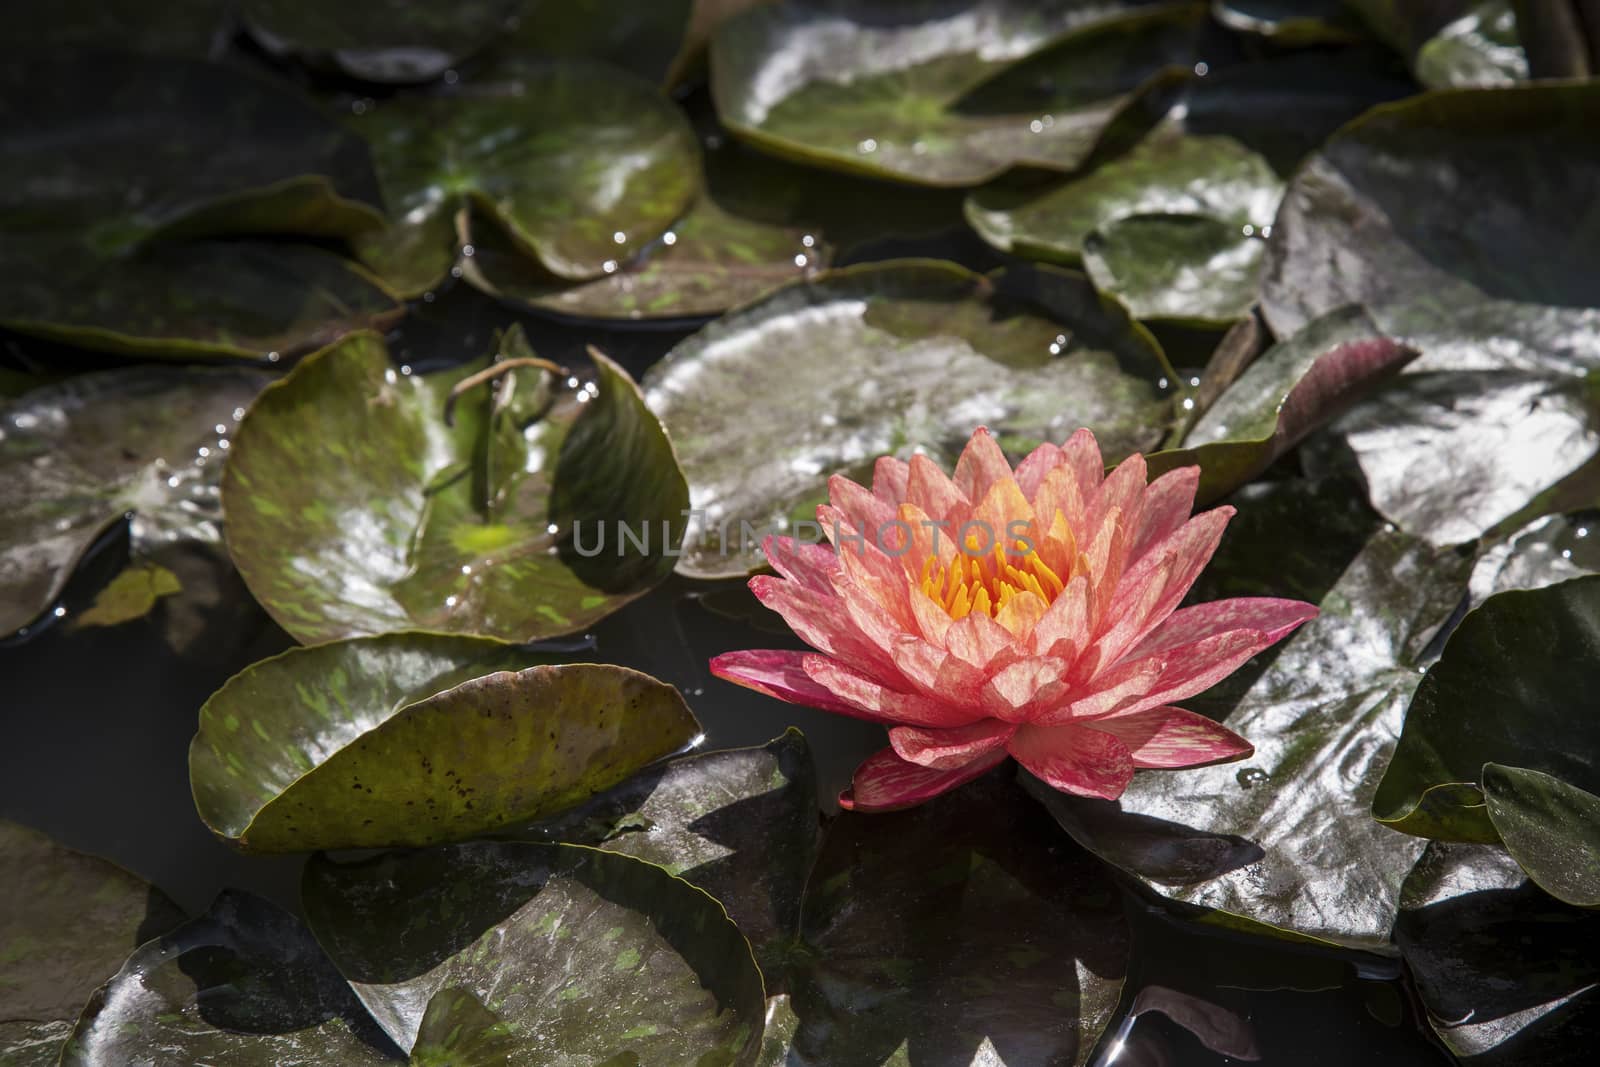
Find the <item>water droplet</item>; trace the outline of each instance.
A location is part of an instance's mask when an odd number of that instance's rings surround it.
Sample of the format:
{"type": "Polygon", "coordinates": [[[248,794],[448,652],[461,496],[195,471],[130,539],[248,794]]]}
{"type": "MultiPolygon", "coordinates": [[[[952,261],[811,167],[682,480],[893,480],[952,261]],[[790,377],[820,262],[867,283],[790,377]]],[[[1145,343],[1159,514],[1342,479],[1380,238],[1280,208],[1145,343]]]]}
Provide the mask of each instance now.
{"type": "Polygon", "coordinates": [[[452,608],[456,606],[458,602],[458,598],[452,594],[445,599],[445,606],[448,608],[452,608]]]}
{"type": "Polygon", "coordinates": [[[397,376],[395,370],[392,368],[386,368],[384,372],[384,376],[386,384],[395,384],[397,381],[397,376]]]}
{"type": "Polygon", "coordinates": [[[236,407],[233,412],[232,416],[235,421],[242,420],[245,414],[245,407],[236,407]]]}
{"type": "Polygon", "coordinates": [[[1061,344],[1052,342],[1048,347],[1048,350],[1051,355],[1059,355],[1061,351],[1061,344]]]}
{"type": "Polygon", "coordinates": [[[463,244],[461,251],[462,255],[469,258],[475,255],[475,249],[473,245],[469,244],[463,244]]]}
{"type": "Polygon", "coordinates": [[[1158,381],[1158,388],[1165,389],[1169,387],[1169,380],[1163,376],[1158,381]]]}
{"type": "Polygon", "coordinates": [[[1271,225],[1263,225],[1260,229],[1260,236],[1263,238],[1270,238],[1272,229],[1271,225]]]}
{"type": "Polygon", "coordinates": [[[1255,230],[1252,224],[1244,224],[1242,227],[1242,234],[1246,237],[1254,236],[1255,230]]]}
{"type": "Polygon", "coordinates": [[[1588,527],[1579,527],[1576,531],[1576,536],[1580,538],[1587,537],[1589,532],[1588,527]]]}
{"type": "Polygon", "coordinates": [[[218,439],[217,445],[218,444],[219,449],[226,450],[230,447],[230,443],[226,438],[218,439]]]}
{"type": "Polygon", "coordinates": [[[171,488],[177,488],[180,484],[180,478],[173,476],[167,479],[167,485],[171,488]]]}
{"type": "Polygon", "coordinates": [[[1042,133],[1045,127],[1041,119],[1036,119],[1029,122],[1029,126],[1030,132],[1037,134],[1042,133]]]}
{"type": "Polygon", "coordinates": [[[431,291],[423,293],[422,298],[425,303],[432,303],[435,299],[435,294],[431,291]]]}
{"type": "Polygon", "coordinates": [[[808,262],[807,256],[803,254],[796,254],[793,259],[793,261],[796,267],[805,267],[808,262]]]}
{"type": "Polygon", "coordinates": [[[459,79],[459,75],[457,71],[451,69],[445,71],[443,75],[443,81],[448,85],[454,85],[458,83],[459,79]]]}
{"type": "Polygon", "coordinates": [[[364,114],[367,109],[367,105],[365,101],[359,99],[352,102],[350,106],[353,114],[358,115],[364,114]]]}
{"type": "Polygon", "coordinates": [[[663,234],[662,239],[663,244],[667,246],[675,245],[677,241],[677,234],[670,230],[663,234]]]}
{"type": "Polygon", "coordinates": [[[460,266],[452,266],[450,270],[451,277],[456,278],[461,278],[463,273],[460,266]]]}
{"type": "Polygon", "coordinates": [[[559,527],[556,523],[547,524],[547,534],[554,536],[559,533],[559,527]]]}
{"type": "Polygon", "coordinates": [[[576,376],[569,376],[566,381],[566,386],[569,388],[575,389],[579,387],[580,382],[576,376]]]}
{"type": "Polygon", "coordinates": [[[1200,385],[1201,379],[1197,376],[1192,376],[1189,380],[1189,385],[1196,387],[1200,385]]]}
{"type": "Polygon", "coordinates": [[[811,248],[815,246],[815,237],[810,234],[806,234],[801,237],[802,246],[806,248],[811,248]]]}
{"type": "Polygon", "coordinates": [[[402,376],[411,376],[413,372],[411,366],[407,364],[403,364],[400,368],[400,372],[402,376]]]}
{"type": "Polygon", "coordinates": [[[269,351],[266,356],[268,361],[274,363],[278,362],[281,358],[279,353],[276,351],[269,351]]]}
{"type": "Polygon", "coordinates": [[[464,575],[470,575],[472,572],[472,568],[470,564],[464,564],[461,568],[461,573],[464,575]]]}
{"type": "Polygon", "coordinates": [[[1570,560],[1572,557],[1572,553],[1570,549],[1563,549],[1561,554],[1563,559],[1570,560]]]}
{"type": "Polygon", "coordinates": [[[619,230],[614,232],[612,236],[614,243],[621,245],[626,243],[627,239],[625,232],[619,230]]]}
{"type": "Polygon", "coordinates": [[[858,143],[858,151],[864,154],[876,151],[878,144],[875,139],[870,137],[862,140],[858,143]]]}
{"type": "Polygon", "coordinates": [[[1185,411],[1189,411],[1194,409],[1195,403],[1193,399],[1187,397],[1182,400],[1182,406],[1185,411]]]}
{"type": "Polygon", "coordinates": [[[614,273],[618,268],[618,263],[614,260],[605,260],[602,265],[602,269],[606,274],[614,273]]]}
{"type": "Polygon", "coordinates": [[[56,606],[53,611],[54,618],[63,618],[67,613],[67,609],[62,606],[56,606]]]}
{"type": "Polygon", "coordinates": [[[1243,788],[1249,789],[1268,781],[1271,777],[1265,771],[1255,767],[1245,767],[1236,773],[1236,779],[1243,788]]]}
{"type": "Polygon", "coordinates": [[[202,446],[197,450],[199,457],[204,458],[210,456],[210,448],[202,446]]]}
{"type": "Polygon", "coordinates": [[[1203,61],[1199,61],[1194,66],[1194,72],[1197,76],[1204,77],[1209,73],[1209,65],[1203,61]]]}
{"type": "Polygon", "coordinates": [[[217,434],[221,435],[227,433],[227,428],[225,424],[220,423],[215,425],[214,429],[217,434]]]}

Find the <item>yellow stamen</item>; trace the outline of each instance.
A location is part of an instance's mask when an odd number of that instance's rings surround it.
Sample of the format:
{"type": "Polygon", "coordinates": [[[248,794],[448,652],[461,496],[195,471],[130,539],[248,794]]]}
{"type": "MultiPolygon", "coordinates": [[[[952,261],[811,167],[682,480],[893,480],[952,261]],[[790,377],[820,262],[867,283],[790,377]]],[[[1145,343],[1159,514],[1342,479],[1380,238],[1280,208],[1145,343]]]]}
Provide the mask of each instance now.
{"type": "MultiPolygon", "coordinates": [[[[965,540],[967,551],[958,553],[946,566],[932,555],[923,561],[919,588],[957,620],[977,611],[994,618],[1014,597],[1027,592],[1048,605],[1063,592],[1066,583],[1039,553],[1033,530],[1026,540],[1013,540],[1009,546],[996,540],[991,551],[978,555],[984,543],[974,533],[965,540]]],[[[1043,536],[1068,549],[1074,565],[1068,570],[1067,579],[1087,568],[1088,560],[1077,549],[1076,541],[1061,512],[1057,511],[1043,536]]]]}

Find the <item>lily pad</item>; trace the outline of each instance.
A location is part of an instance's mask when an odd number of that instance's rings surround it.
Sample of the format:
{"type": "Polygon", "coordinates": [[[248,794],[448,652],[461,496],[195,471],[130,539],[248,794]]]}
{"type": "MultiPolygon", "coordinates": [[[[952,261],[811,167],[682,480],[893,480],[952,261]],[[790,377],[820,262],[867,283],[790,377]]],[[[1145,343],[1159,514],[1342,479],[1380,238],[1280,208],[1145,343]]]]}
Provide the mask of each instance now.
{"type": "Polygon", "coordinates": [[[1160,382],[1174,375],[1151,336],[1112,301],[1098,298],[1083,276],[1051,268],[1022,268],[981,277],[945,263],[912,260],[838,270],[787,288],[723,317],[678,345],[645,376],[646,400],[667,426],[689,479],[693,520],[677,570],[691,577],[730,577],[760,566],[759,541],[769,531],[804,534],[834,472],[863,473],[878,455],[923,449],[949,470],[975,425],[988,425],[1014,455],[1088,425],[1112,458],[1154,445],[1172,412],[1160,382]]]}
{"type": "Polygon", "coordinates": [[[812,275],[866,242],[896,237],[921,236],[948,229],[959,214],[959,194],[941,190],[916,189],[798,166],[765,155],[719,134],[706,150],[704,190],[685,215],[637,258],[598,279],[575,283],[544,271],[489,220],[475,219],[471,228],[474,255],[462,263],[466,278],[485,292],[562,315],[592,318],[669,319],[711,315],[758,299],[782,285],[812,275]]]}
{"type": "Polygon", "coordinates": [[[4,1005],[0,1009],[0,1062],[9,1067],[54,1064],[82,1004],[120,966],[128,951],[178,925],[185,918],[179,908],[157,889],[107,861],[73,851],[28,828],[0,820],[0,858],[9,873],[0,890],[0,990],[4,990],[4,1005]]]}
{"type": "Polygon", "coordinates": [[[1069,171],[1086,159],[1101,131],[1141,83],[1171,65],[1189,66],[1205,10],[1197,5],[1121,0],[1110,4],[1057,0],[1045,4],[988,0],[955,11],[944,3],[917,1],[848,6],[815,2],[760,6],[721,23],[711,41],[712,89],[720,119],[732,132],[773,153],[838,169],[927,185],[974,186],[1020,164],[1069,171]]]}
{"type": "Polygon", "coordinates": [[[1530,76],[1527,57],[1519,37],[1515,13],[1509,0],[1480,0],[1454,20],[1445,25],[1418,49],[1414,61],[1418,79],[1430,88],[1505,86],[1527,81],[1530,76]]]}
{"type": "Polygon", "coordinates": [[[333,1063],[362,1067],[394,1063],[396,1050],[376,1027],[305,927],[295,917],[261,898],[230,890],[219,896],[207,914],[137,949],[85,1007],[63,1053],[62,1067],[124,1067],[129,1064],[175,1067],[204,1063],[225,1063],[242,1067],[313,1067],[333,1063]]]}
{"type": "Polygon", "coordinates": [[[814,958],[792,978],[792,1007],[799,1020],[789,1063],[878,1065],[1084,1064],[1117,1007],[1128,957],[1128,932],[1120,898],[1103,867],[1067,841],[1003,770],[911,811],[871,815],[845,813],[829,825],[805,901],[802,936],[814,958]]]}
{"type": "MultiPolygon", "coordinates": [[[[623,369],[595,353],[594,381],[546,380],[544,370],[523,368],[501,377],[497,388],[463,396],[447,426],[444,409],[450,389],[484,364],[420,375],[398,372],[377,337],[361,333],[306,359],[253,405],[236,434],[222,489],[228,547],[250,590],[279,624],[302,642],[413,628],[530,640],[582,630],[668,576],[683,527],[688,495],[667,437],[623,369]]],[[[519,329],[502,339],[502,356],[528,358],[519,329]]]]}
{"type": "Polygon", "coordinates": [[[1491,846],[1433,842],[1406,881],[1396,937],[1436,1033],[1453,1054],[1474,1067],[1586,1067],[1600,1038],[1600,966],[1591,948],[1600,938],[1600,914],[1568,907],[1539,890],[1503,851],[1491,846]]]}
{"type": "Polygon", "coordinates": [[[520,1053],[516,1031],[470,992],[457,986],[441,989],[429,999],[409,1060],[411,1067],[504,1067],[515,1062],[520,1053]]]}
{"type": "Polygon", "coordinates": [[[599,64],[507,58],[453,87],[381,101],[355,119],[355,127],[370,143],[392,219],[390,231],[364,240],[358,248],[367,263],[409,293],[432,287],[454,262],[453,218],[468,205],[489,217],[515,247],[554,276],[575,280],[606,276],[661,236],[695,199],[699,180],[698,146],[687,120],[655,86],[599,64]]]}
{"type": "Polygon", "coordinates": [[[302,894],[310,924],[376,1020],[404,1048],[415,1044],[427,1004],[445,988],[468,992],[515,1034],[522,1059],[556,1067],[637,1063],[718,1063],[741,1067],[754,1064],[761,1042],[764,1008],[761,976],[746,941],[713,898],[652,864],[626,856],[577,846],[483,842],[381,856],[348,865],[315,856],[307,866],[302,894]]]}
{"type": "MultiPolygon", "coordinates": [[[[1388,832],[1369,817],[1373,794],[1397,736],[1407,700],[1419,679],[1417,661],[1465,592],[1466,562],[1400,533],[1379,530],[1320,601],[1321,615],[1298,631],[1264,670],[1250,668],[1190,704],[1193,709],[1217,717],[1256,745],[1248,765],[1200,768],[1173,775],[1137,777],[1118,803],[1073,798],[1038,785],[1035,793],[1078,840],[1166,898],[1219,911],[1217,921],[1378,952],[1388,952],[1403,879],[1422,851],[1422,843],[1388,832]]],[[[1278,535],[1292,541],[1314,540],[1303,526],[1278,535]]]]}
{"type": "Polygon", "coordinates": [[[802,894],[816,854],[819,835],[816,770],[802,733],[792,728],[763,747],[720,751],[680,758],[655,771],[645,772],[537,829],[547,839],[594,846],[649,861],[707,891],[719,901],[752,944],[771,994],[782,987],[795,950],[802,894]]]}
{"type": "Polygon", "coordinates": [[[1441,660],[1430,669],[1411,704],[1400,743],[1372,803],[1375,817],[1398,830],[1448,840],[1504,843],[1535,880],[1570,902],[1600,903],[1600,841],[1595,840],[1592,818],[1600,806],[1600,738],[1589,718],[1570,714],[1593,691],[1600,668],[1600,577],[1590,575],[1540,589],[1499,593],[1468,614],[1447,642],[1441,660]]]}
{"type": "Polygon", "coordinates": [[[60,595],[75,567],[97,540],[131,512],[131,547],[135,556],[180,540],[218,541],[216,496],[222,456],[243,409],[269,379],[267,374],[248,369],[133,367],[74,377],[29,391],[0,411],[0,636],[16,631],[47,611],[60,595]]]}
{"type": "Polygon", "coordinates": [[[234,677],[205,703],[188,758],[198,813],[217,836],[244,850],[271,852],[429,844],[460,839],[554,813],[619,783],[645,765],[681,749],[700,733],[698,724],[675,688],[627,668],[572,662],[487,639],[401,632],[296,649],[253,665],[234,677]]]}
{"type": "Polygon", "coordinates": [[[370,163],[361,142],[295,95],[229,67],[188,61],[63,54],[10,61],[0,79],[0,118],[0,325],[81,346],[152,355],[217,354],[255,356],[301,349],[397,313],[392,296],[340,258],[316,248],[258,241],[230,243],[189,239],[226,234],[295,234],[343,238],[382,225],[370,163]]]}
{"type": "Polygon", "coordinates": [[[1215,501],[1257,476],[1312,431],[1397,372],[1418,354],[1380,335],[1361,308],[1345,308],[1323,317],[1261,355],[1196,422],[1184,437],[1184,447],[1148,456],[1152,475],[1193,463],[1202,467],[1197,499],[1203,504],[1215,501]]]}
{"type": "Polygon", "coordinates": [[[510,45],[521,52],[598,61],[622,68],[656,83],[666,82],[685,43],[685,35],[696,9],[709,6],[705,0],[653,0],[649,3],[620,5],[607,0],[533,0],[524,4],[518,32],[510,45]]]}
{"type": "Polygon", "coordinates": [[[1247,315],[1255,303],[1263,246],[1262,240],[1241,239],[1241,225],[1208,216],[1151,214],[1114,219],[1088,235],[1083,248],[1084,267],[1098,289],[1118,295],[1137,318],[1170,320],[1201,327],[1226,325],[1247,315]]]}
{"type": "Polygon", "coordinates": [[[368,81],[388,83],[427,82],[484,47],[509,28],[524,0],[462,0],[446,5],[419,4],[410,0],[371,0],[358,4],[326,4],[311,0],[238,0],[238,11],[256,39],[271,53],[297,55],[316,65],[368,81]]]}
{"type": "Polygon", "coordinates": [[[1275,43],[1289,46],[1347,42],[1361,39],[1362,27],[1344,0],[1211,0],[1212,15],[1222,25],[1237,32],[1254,34],[1269,38],[1275,43]]]}
{"type": "Polygon", "coordinates": [[[1472,574],[1470,591],[1475,604],[1496,593],[1516,589],[1535,589],[1600,571],[1600,522],[1591,514],[1575,516],[1544,516],[1480,553],[1472,574]]]}

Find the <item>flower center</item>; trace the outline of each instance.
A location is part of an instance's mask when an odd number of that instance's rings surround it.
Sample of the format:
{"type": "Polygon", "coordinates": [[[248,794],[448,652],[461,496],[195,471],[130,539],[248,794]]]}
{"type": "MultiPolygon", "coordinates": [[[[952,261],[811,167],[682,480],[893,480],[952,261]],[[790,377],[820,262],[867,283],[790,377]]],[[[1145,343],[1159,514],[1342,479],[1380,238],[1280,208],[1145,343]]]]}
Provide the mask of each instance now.
{"type": "Polygon", "coordinates": [[[998,543],[990,553],[978,555],[971,551],[975,539],[970,538],[947,567],[931,556],[924,562],[921,589],[958,621],[973,611],[994,617],[1014,597],[1026,592],[1036,595],[1048,606],[1063,589],[1064,583],[1039,555],[1024,542],[1018,541],[1010,554],[998,543]]]}

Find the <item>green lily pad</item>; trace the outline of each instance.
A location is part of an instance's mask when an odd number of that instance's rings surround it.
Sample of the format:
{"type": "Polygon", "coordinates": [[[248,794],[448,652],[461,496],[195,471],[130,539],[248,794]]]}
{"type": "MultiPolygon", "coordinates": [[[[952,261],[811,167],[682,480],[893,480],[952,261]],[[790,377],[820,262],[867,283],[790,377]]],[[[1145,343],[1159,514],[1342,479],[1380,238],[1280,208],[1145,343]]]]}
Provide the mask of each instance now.
{"type": "Polygon", "coordinates": [[[132,550],[135,556],[181,540],[218,541],[216,495],[222,457],[243,409],[270,378],[250,369],[133,367],[75,377],[30,391],[0,410],[0,635],[9,634],[32,622],[54,604],[79,562],[100,537],[131,512],[132,550]]]}
{"type": "Polygon", "coordinates": [[[223,1062],[241,1067],[314,1067],[334,1063],[359,1067],[393,1064],[396,1050],[374,1024],[311,935],[296,918],[265,900],[236,890],[220,895],[207,914],[137,949],[87,1004],[63,1052],[61,1067],[124,1067],[129,1064],[174,1067],[223,1062]]]}
{"type": "Polygon", "coordinates": [[[1203,504],[1215,501],[1259,475],[1318,426],[1334,417],[1418,355],[1380,335],[1361,308],[1346,308],[1330,313],[1261,355],[1188,430],[1182,448],[1156,453],[1147,458],[1153,475],[1194,463],[1202,468],[1197,500],[1203,504]]]}
{"type": "Polygon", "coordinates": [[[801,898],[817,850],[818,831],[816,771],[803,735],[794,728],[762,747],[720,751],[680,758],[655,771],[644,773],[537,829],[547,839],[595,846],[649,861],[705,890],[719,901],[752,944],[771,993],[782,987],[799,926],[801,898]]]}
{"type": "MultiPolygon", "coordinates": [[[[252,405],[236,436],[222,486],[228,549],[252,593],[283,627],[302,642],[412,628],[530,640],[581,630],[645,591],[672,572],[672,550],[682,535],[688,495],[669,440],[624,370],[595,353],[594,381],[546,381],[540,369],[513,370],[497,387],[463,396],[451,427],[443,418],[450,388],[484,364],[417,376],[394,369],[379,338],[361,333],[308,358],[252,405]]],[[[528,349],[519,329],[502,341],[501,355],[524,359],[528,349]]]]}
{"type": "MultiPolygon", "coordinates": [[[[1301,628],[1266,666],[1246,669],[1187,706],[1220,719],[1255,745],[1256,753],[1243,764],[1191,769],[1178,774],[1138,776],[1117,803],[1073,798],[1038,785],[1035,791],[1072,836],[1164,897],[1218,911],[1217,922],[1387,953],[1403,880],[1424,846],[1388,831],[1370,818],[1373,791],[1392,750],[1407,700],[1419,679],[1417,661],[1464,592],[1467,562],[1397,532],[1378,530],[1320,600],[1321,616],[1301,628]]],[[[1277,529],[1293,559],[1321,536],[1302,526],[1277,529]]],[[[1270,558],[1254,570],[1271,583],[1270,558]]],[[[1297,595],[1280,584],[1273,595],[1297,595]]]]}
{"type": "Polygon", "coordinates": [[[623,667],[569,662],[488,639],[401,632],[302,648],[259,662],[234,677],[204,704],[188,760],[199,815],[217,836],[242,849],[266,852],[429,844],[455,840],[554,813],[615,785],[649,763],[681,749],[699,734],[698,724],[675,688],[623,667]]]}
{"type": "Polygon", "coordinates": [[[1490,846],[1433,842],[1406,881],[1396,937],[1435,1032],[1453,1054],[1474,1067],[1588,1067],[1600,1036],[1600,966],[1591,947],[1600,937],[1600,914],[1566,906],[1535,887],[1503,850],[1490,846]]]}
{"type": "Polygon", "coordinates": [[[296,55],[316,65],[368,81],[387,83],[423,82],[438,77],[455,64],[481,50],[510,27],[524,0],[465,0],[445,5],[420,4],[409,0],[372,0],[359,4],[325,4],[310,0],[238,0],[238,11],[255,38],[271,53],[296,55]]]}
{"type": "Polygon", "coordinates": [[[507,58],[453,87],[380,101],[353,121],[371,146],[392,220],[389,231],[363,240],[358,248],[365,262],[410,294],[435,285],[455,260],[454,217],[469,204],[503,229],[510,243],[552,275],[574,281],[605,276],[660,237],[690,205],[698,192],[699,148],[686,118],[655,86],[599,64],[507,58]]]}
{"type": "Polygon", "coordinates": [[[553,276],[520,251],[491,221],[474,219],[471,232],[475,254],[462,267],[469,282],[488,293],[557,314],[590,318],[673,319],[715,314],[758,299],[782,285],[812,275],[866,242],[894,237],[921,236],[947,229],[959,214],[959,195],[948,191],[911,188],[797,166],[762,154],[736,141],[718,136],[706,150],[704,190],[685,215],[637,258],[600,278],[579,283],[553,276]]]}
{"type": "Polygon", "coordinates": [[[1118,295],[1137,318],[1171,320],[1194,326],[1224,326],[1248,314],[1255,302],[1264,243],[1259,239],[1241,238],[1241,225],[1208,216],[1152,214],[1117,218],[1092,231],[1084,241],[1083,260],[1087,273],[1098,289],[1118,295]]]}
{"type": "Polygon", "coordinates": [[[95,989],[119,968],[128,951],[182,923],[184,915],[163,893],[108,861],[73,851],[30,829],[0,819],[0,859],[9,873],[0,890],[0,989],[5,993],[0,1012],[0,1063],[10,1067],[54,1064],[79,1010],[95,989]]]}
{"type": "Polygon", "coordinates": [[[762,981],[748,944],[714,898],[652,864],[614,853],[570,845],[482,842],[407,853],[394,853],[347,865],[316,856],[307,865],[302,893],[309,923],[375,1019],[404,1048],[416,1043],[427,1003],[446,988],[470,993],[516,1037],[522,1060],[550,1065],[719,1063],[734,1067],[754,1064],[761,1042],[764,1007],[762,981]]]}
{"type": "Polygon", "coordinates": [[[1292,46],[1347,42],[1360,39],[1363,29],[1343,0],[1212,0],[1211,11],[1216,21],[1234,31],[1267,37],[1275,43],[1292,46]]]}
{"type": "Polygon", "coordinates": [[[459,987],[442,988],[429,999],[408,1061],[412,1067],[505,1067],[516,1062],[520,1052],[516,1030],[488,1008],[471,992],[459,987]]]}
{"type": "Polygon", "coordinates": [[[1507,86],[1527,81],[1529,77],[1528,59],[1518,35],[1516,16],[1509,0],[1482,0],[1473,5],[1458,18],[1448,23],[1418,49],[1414,59],[1418,79],[1429,88],[1453,88],[1507,86]]]}
{"type": "Polygon", "coordinates": [[[1171,65],[1190,66],[1204,11],[1197,5],[1122,0],[1109,4],[1059,0],[1044,4],[988,0],[956,12],[943,3],[921,1],[850,6],[804,3],[762,5],[721,23],[711,41],[712,89],[720,119],[732,132],[775,154],[842,170],[929,185],[976,186],[1018,164],[1071,171],[1088,156],[1100,132],[1143,82],[1171,65]]]}
{"type": "Polygon", "coordinates": [[[1471,579],[1471,594],[1475,604],[1496,593],[1516,589],[1535,589],[1600,571],[1600,524],[1592,514],[1575,516],[1544,516],[1479,554],[1471,579]]]}
{"type": "Polygon", "coordinates": [[[1587,717],[1570,714],[1593,690],[1600,665],[1600,576],[1586,576],[1536,590],[1509,591],[1492,596],[1462,621],[1411,701],[1400,743],[1373,801],[1373,814],[1385,824],[1410,833],[1454,841],[1503,842],[1534,879],[1562,898],[1600,904],[1600,848],[1591,821],[1600,787],[1600,737],[1587,717]]]}
{"type": "Polygon", "coordinates": [[[253,356],[300,351],[354,327],[384,321],[398,312],[391,295],[341,258],[316,248],[259,241],[228,243],[190,239],[224,234],[296,234],[344,238],[381,225],[375,181],[362,143],[294,95],[232,68],[197,62],[67,54],[9,62],[0,74],[0,99],[19,102],[0,114],[0,324],[19,331],[86,347],[157,356],[216,354],[253,356]]]}
{"type": "Polygon", "coordinates": [[[155,7],[139,0],[61,0],[55,3],[22,5],[7,12],[7,23],[14,40],[27,42],[29,48],[45,55],[72,48],[97,51],[121,50],[146,56],[169,56],[202,59],[216,56],[226,39],[226,9],[222,0],[172,0],[155,7]]]}
{"type": "Polygon", "coordinates": [[[878,1065],[1084,1064],[1117,1007],[1128,959],[1128,932],[1120,898],[1103,867],[1069,843],[1003,770],[911,811],[871,815],[845,813],[829,825],[805,901],[801,935],[813,958],[792,977],[792,1008],[799,1020],[789,1063],[878,1065]]]}
{"type": "Polygon", "coordinates": [[[1052,268],[1022,268],[981,277],[946,263],[910,260],[838,270],[790,287],[723,317],[676,346],[644,379],[647,402],[668,427],[689,480],[693,520],[677,570],[691,577],[731,577],[760,566],[759,541],[768,531],[803,533],[832,473],[846,471],[862,478],[876,456],[922,448],[949,470],[976,425],[988,425],[1013,455],[1089,426],[1111,458],[1154,445],[1172,412],[1162,384],[1172,373],[1154,340],[1115,303],[1098,297],[1082,276],[1052,268]]]}

